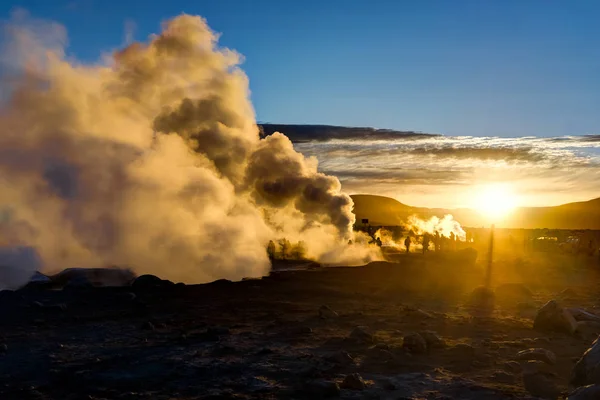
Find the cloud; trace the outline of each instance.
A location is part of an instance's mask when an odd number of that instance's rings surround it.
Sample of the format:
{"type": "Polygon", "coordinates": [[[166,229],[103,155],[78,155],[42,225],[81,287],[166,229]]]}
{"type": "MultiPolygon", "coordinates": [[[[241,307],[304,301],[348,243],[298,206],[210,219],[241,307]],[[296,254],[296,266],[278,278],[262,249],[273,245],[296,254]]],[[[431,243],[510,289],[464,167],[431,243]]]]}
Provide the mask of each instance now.
{"type": "Polygon", "coordinates": [[[431,136],[415,140],[393,139],[338,139],[327,141],[306,141],[295,144],[295,148],[307,156],[317,157],[322,171],[339,177],[344,189],[352,193],[369,193],[393,196],[406,203],[415,205],[457,207],[472,206],[472,187],[488,182],[510,182],[523,197],[524,204],[531,205],[557,204],[575,200],[584,200],[600,196],[600,142],[596,141],[596,136],[551,138],[526,137],[516,138],[431,136]]]}

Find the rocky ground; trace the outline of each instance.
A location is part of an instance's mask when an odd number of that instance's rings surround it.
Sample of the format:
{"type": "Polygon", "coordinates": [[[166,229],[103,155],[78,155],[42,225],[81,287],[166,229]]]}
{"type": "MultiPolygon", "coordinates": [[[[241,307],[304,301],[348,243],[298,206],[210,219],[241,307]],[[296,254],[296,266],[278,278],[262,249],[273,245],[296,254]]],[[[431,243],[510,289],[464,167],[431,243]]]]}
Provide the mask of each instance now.
{"type": "Polygon", "coordinates": [[[318,268],[277,272],[268,277],[237,282],[219,281],[203,285],[170,284],[147,278],[128,288],[68,288],[64,290],[41,290],[33,288],[0,292],[0,399],[276,399],[280,398],[407,399],[494,399],[561,398],[574,388],[568,386],[574,365],[600,332],[593,322],[572,333],[532,328],[537,309],[553,298],[562,306],[583,308],[593,313],[600,304],[597,297],[600,269],[584,263],[575,264],[565,256],[533,261],[519,258],[495,262],[495,293],[492,310],[473,302],[472,292],[483,280],[483,266],[452,256],[410,254],[396,263],[377,263],[355,268],[318,268]]]}

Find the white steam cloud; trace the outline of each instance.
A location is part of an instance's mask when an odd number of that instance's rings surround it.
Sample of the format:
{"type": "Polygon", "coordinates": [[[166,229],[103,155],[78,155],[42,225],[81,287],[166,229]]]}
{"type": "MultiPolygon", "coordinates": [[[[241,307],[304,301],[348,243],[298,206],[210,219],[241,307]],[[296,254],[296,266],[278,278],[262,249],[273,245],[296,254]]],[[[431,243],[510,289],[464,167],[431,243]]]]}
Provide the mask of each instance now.
{"type": "Polygon", "coordinates": [[[422,220],[415,216],[411,216],[408,220],[408,227],[416,234],[420,235],[426,233],[433,235],[437,232],[441,235],[448,237],[453,233],[459,240],[466,240],[466,233],[459,222],[454,219],[452,215],[448,214],[441,219],[435,216],[432,217],[428,220],[422,220]]]}
{"type": "Polygon", "coordinates": [[[366,260],[380,257],[377,250],[358,241],[349,247],[354,220],[352,199],[343,193],[338,179],[318,172],[316,159],[302,156],[283,133],[260,139],[249,97],[248,78],[238,67],[241,57],[235,52],[217,47],[217,36],[200,16],[181,15],[164,23],[162,33],[150,37],[147,43],[134,43],[108,57],[102,65],[82,65],[64,57],[65,31],[60,25],[32,20],[21,13],[4,27],[8,38],[0,119],[0,199],[0,234],[6,246],[31,246],[38,251],[46,270],[111,265],[129,266],[142,273],[155,273],[172,280],[195,282],[263,275],[270,267],[265,247],[270,239],[285,237],[292,241],[304,241],[313,260],[366,260]]]}

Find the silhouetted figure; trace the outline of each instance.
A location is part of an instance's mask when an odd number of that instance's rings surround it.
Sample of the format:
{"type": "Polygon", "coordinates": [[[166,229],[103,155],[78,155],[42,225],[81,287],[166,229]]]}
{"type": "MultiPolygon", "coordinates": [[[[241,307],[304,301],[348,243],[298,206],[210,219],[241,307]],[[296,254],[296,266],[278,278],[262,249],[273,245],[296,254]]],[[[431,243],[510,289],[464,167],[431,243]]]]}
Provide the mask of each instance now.
{"type": "Polygon", "coordinates": [[[423,254],[425,254],[429,247],[430,239],[428,234],[425,234],[423,238],[423,254]]]}
{"type": "Polygon", "coordinates": [[[434,246],[436,251],[440,251],[441,249],[441,239],[439,231],[437,231],[435,232],[434,241],[434,246]]]}
{"type": "Polygon", "coordinates": [[[275,244],[271,239],[268,244],[267,249],[268,256],[272,261],[275,257],[275,255],[276,249],[275,244]]]}
{"type": "Polygon", "coordinates": [[[410,246],[411,244],[411,240],[409,236],[407,236],[404,242],[406,248],[406,252],[409,253],[410,246]]]}
{"type": "Polygon", "coordinates": [[[380,238],[378,237],[376,240],[376,244],[380,247],[382,247],[382,242],[380,238]]]}

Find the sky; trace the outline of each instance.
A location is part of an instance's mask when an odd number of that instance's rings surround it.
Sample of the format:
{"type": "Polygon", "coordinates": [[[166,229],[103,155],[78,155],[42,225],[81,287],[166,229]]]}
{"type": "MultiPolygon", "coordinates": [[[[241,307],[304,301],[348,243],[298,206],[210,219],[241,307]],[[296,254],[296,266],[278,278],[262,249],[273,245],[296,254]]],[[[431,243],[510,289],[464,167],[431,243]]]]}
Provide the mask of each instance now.
{"type": "Polygon", "coordinates": [[[390,1],[334,0],[324,1],[230,0],[208,1],[175,0],[155,2],[135,0],[22,0],[17,2],[3,1],[0,6],[0,15],[5,19],[16,6],[26,9],[35,17],[55,20],[65,25],[69,34],[69,54],[83,61],[96,61],[102,52],[121,46],[127,36],[141,41],[159,30],[161,21],[184,12],[204,16],[212,28],[222,34],[220,44],[236,50],[245,56],[244,70],[249,75],[253,101],[259,121],[279,123],[322,123],[347,126],[369,126],[455,135],[490,136],[556,136],[600,133],[600,113],[596,112],[600,99],[600,26],[597,22],[600,3],[593,0],[572,2],[548,0],[464,1],[390,1]]]}
{"type": "Polygon", "coordinates": [[[477,187],[490,183],[509,183],[518,196],[518,205],[552,205],[600,197],[600,138],[600,112],[600,45],[599,2],[588,0],[573,2],[548,0],[456,1],[280,1],[268,0],[172,1],[164,2],[96,0],[25,0],[13,4],[6,0],[0,4],[0,18],[7,19],[17,6],[28,11],[32,16],[64,24],[68,34],[67,58],[95,64],[104,56],[132,41],[146,41],[149,35],[160,31],[160,23],[183,12],[204,16],[211,28],[221,34],[219,45],[233,49],[244,55],[243,69],[250,79],[251,97],[258,122],[367,126],[441,134],[416,140],[373,140],[347,139],[300,143],[294,146],[305,155],[318,157],[321,170],[339,177],[346,192],[387,194],[411,205],[438,207],[472,207],[477,187]]]}

